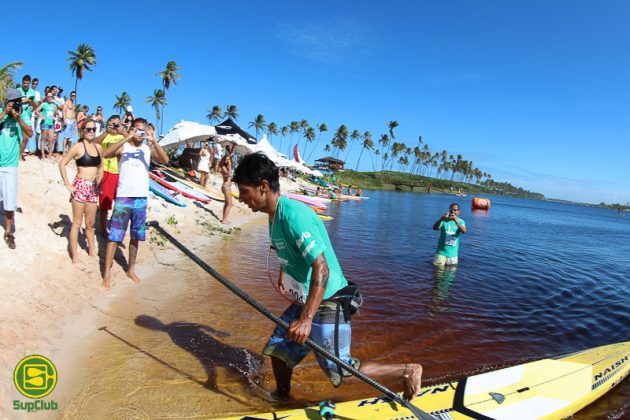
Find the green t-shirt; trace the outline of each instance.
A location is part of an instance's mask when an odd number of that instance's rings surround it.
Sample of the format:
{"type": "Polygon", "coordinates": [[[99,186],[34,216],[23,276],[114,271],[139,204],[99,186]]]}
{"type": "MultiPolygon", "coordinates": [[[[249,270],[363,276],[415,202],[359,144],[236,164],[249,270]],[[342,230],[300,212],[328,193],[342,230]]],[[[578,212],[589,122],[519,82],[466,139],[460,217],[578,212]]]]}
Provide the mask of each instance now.
{"type": "Polygon", "coordinates": [[[48,125],[50,126],[54,124],[55,116],[56,105],[54,103],[50,103],[46,102],[46,103],[42,104],[41,112],[43,116],[44,120],[44,124],[48,125]]]}
{"type": "Polygon", "coordinates": [[[22,129],[17,121],[5,115],[2,121],[0,121],[0,167],[17,167],[20,154],[20,146],[22,138],[22,129]]]}
{"type": "MultiPolygon", "coordinates": [[[[440,236],[437,248],[437,254],[442,255],[448,258],[457,257],[458,255],[459,242],[461,231],[453,220],[446,221],[442,220],[439,226],[440,236]]],[[[459,218],[458,219],[459,224],[465,227],[465,223],[463,219],[459,218]]]]}
{"type": "MultiPolygon", "coordinates": [[[[290,291],[295,299],[304,303],[308,295],[313,263],[323,251],[329,268],[329,276],[325,293],[324,299],[329,298],[348,284],[344,276],[323,223],[314,211],[302,203],[283,196],[279,198],[274,223],[269,225],[269,230],[271,241],[279,260],[283,272],[290,275],[298,284],[290,291]]],[[[288,284],[285,279],[285,289],[288,284]]]]}
{"type": "MultiPolygon", "coordinates": [[[[22,110],[21,117],[24,122],[28,125],[32,127],[33,125],[33,121],[32,114],[33,110],[30,104],[24,103],[22,106],[22,110]]],[[[19,90],[28,100],[31,96],[35,97],[36,95],[35,91],[31,87],[25,92],[21,86],[19,90]]]]}

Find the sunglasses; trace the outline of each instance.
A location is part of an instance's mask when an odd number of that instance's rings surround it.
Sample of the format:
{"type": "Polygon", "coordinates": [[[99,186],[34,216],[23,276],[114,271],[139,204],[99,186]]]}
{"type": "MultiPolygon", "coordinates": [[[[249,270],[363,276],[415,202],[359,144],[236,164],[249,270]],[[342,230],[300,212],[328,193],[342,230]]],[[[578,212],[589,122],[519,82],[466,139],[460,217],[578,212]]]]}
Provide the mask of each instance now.
{"type": "Polygon", "coordinates": [[[96,127],[86,127],[85,130],[87,132],[94,132],[96,131],[96,127]]]}

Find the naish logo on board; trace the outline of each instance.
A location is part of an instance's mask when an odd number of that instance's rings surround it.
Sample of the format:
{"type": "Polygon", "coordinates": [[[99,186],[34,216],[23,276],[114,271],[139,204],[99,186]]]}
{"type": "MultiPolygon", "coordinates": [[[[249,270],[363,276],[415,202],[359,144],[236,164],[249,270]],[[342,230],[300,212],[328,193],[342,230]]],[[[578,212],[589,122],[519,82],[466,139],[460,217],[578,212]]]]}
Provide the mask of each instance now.
{"type": "Polygon", "coordinates": [[[596,381],[601,379],[605,376],[611,373],[617,369],[626,362],[627,362],[629,358],[630,357],[626,356],[624,357],[608,367],[603,371],[594,376],[594,380],[596,381]]]}
{"type": "Polygon", "coordinates": [[[38,400],[34,402],[25,402],[17,400],[12,401],[14,410],[38,411],[43,410],[56,410],[58,407],[58,403],[54,401],[44,401],[40,399],[51,393],[55,387],[57,382],[57,371],[52,361],[45,357],[40,355],[30,355],[19,361],[14,370],[14,384],[19,392],[25,397],[38,400]]]}

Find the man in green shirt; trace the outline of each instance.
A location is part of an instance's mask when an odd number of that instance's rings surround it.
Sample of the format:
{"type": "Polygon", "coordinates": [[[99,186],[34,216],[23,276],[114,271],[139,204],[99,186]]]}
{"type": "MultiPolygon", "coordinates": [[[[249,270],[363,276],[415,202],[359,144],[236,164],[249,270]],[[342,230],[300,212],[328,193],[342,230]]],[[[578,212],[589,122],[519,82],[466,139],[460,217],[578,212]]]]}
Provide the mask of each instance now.
{"type": "Polygon", "coordinates": [[[21,153],[21,144],[33,134],[33,130],[21,117],[22,93],[17,89],[9,89],[4,100],[4,106],[0,113],[0,200],[5,213],[5,230],[4,239],[10,249],[15,249],[15,239],[12,231],[14,214],[17,207],[17,168],[21,153]]]}
{"type": "MultiPolygon", "coordinates": [[[[31,129],[34,125],[33,115],[34,111],[37,106],[35,90],[31,88],[31,76],[27,74],[23,76],[21,86],[18,90],[22,93],[22,109],[21,118],[31,129]]],[[[31,136],[30,135],[22,141],[20,152],[22,157],[24,155],[27,144],[31,136]]]]}
{"type": "MultiPolygon", "coordinates": [[[[324,225],[315,212],[304,204],[280,195],[279,172],[274,163],[263,153],[254,153],[244,157],[236,169],[233,179],[239,186],[239,200],[256,212],[260,211],[268,215],[271,247],[277,254],[281,267],[277,288],[282,294],[293,302],[282,315],[282,319],[289,324],[288,330],[277,326],[263,350],[264,354],[271,357],[272,367],[276,381],[275,396],[281,399],[289,398],[292,370],[310,351],[304,344],[309,337],[318,344],[367,375],[402,378],[404,386],[404,398],[412,399],[420,388],[422,368],[420,364],[381,365],[374,363],[361,364],[358,359],[350,357],[351,332],[349,316],[341,315],[334,295],[349,284],[344,276],[324,225]]],[[[335,387],[341,385],[343,378],[351,375],[323,356],[315,354],[320,366],[335,387]]]]}
{"type": "Polygon", "coordinates": [[[460,211],[460,207],[458,203],[452,203],[449,207],[449,211],[434,223],[433,230],[440,230],[440,236],[436,252],[433,263],[435,265],[458,265],[458,253],[460,234],[462,233],[466,234],[467,232],[465,221],[459,217],[460,211]]]}

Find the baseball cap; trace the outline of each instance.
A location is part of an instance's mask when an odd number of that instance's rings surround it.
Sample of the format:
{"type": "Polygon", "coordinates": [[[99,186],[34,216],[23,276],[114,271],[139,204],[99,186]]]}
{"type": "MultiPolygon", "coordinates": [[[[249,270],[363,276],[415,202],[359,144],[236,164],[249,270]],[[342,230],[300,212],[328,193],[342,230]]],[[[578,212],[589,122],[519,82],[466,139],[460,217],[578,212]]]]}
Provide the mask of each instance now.
{"type": "Polygon", "coordinates": [[[24,95],[17,89],[15,89],[11,88],[10,90],[9,88],[5,97],[5,100],[10,101],[14,101],[14,100],[22,98],[24,95]]]}
{"type": "Polygon", "coordinates": [[[126,107],[126,111],[129,112],[133,112],[133,109],[131,105],[129,105],[126,107]]]}

